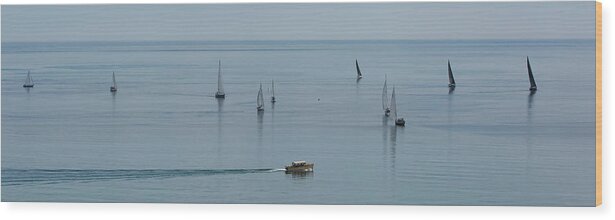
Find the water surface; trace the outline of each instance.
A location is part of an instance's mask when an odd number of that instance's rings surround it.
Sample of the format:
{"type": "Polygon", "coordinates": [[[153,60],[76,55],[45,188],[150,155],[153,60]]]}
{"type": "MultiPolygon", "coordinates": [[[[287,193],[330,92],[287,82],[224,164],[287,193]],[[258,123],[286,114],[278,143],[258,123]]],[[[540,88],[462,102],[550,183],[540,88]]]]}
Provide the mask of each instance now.
{"type": "Polygon", "coordinates": [[[392,40],[340,41],[161,41],[2,43],[2,201],[124,202],[237,203],[490,205],[532,205],[593,206],[595,173],[594,40],[468,40],[464,41],[392,40]],[[390,88],[395,87],[399,116],[406,118],[406,127],[395,127],[393,122],[382,115],[381,94],[386,73],[390,88]],[[307,160],[315,163],[315,171],[307,176],[286,174],[279,169],[294,160],[307,160]],[[276,104],[266,102],[264,114],[256,114],[256,99],[259,83],[263,83],[265,99],[269,100],[271,79],[276,83],[276,104]],[[217,66],[221,59],[227,99],[215,100],[217,66]],[[539,91],[530,95],[525,61],[530,56],[539,91]],[[450,93],[447,85],[447,60],[451,61],[458,87],[450,93]],[[22,88],[27,70],[31,70],[36,86],[31,89],[22,88]],[[112,71],[116,73],[119,91],[114,94],[109,92],[112,71]],[[356,82],[355,59],[359,61],[364,78],[356,82]]]}

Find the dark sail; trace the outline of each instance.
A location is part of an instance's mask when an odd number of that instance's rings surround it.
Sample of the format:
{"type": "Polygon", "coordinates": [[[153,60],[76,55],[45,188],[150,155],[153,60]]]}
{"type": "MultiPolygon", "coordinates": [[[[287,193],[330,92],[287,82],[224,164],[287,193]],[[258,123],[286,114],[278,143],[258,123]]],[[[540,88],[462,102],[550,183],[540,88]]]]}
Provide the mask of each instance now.
{"type": "Polygon", "coordinates": [[[527,65],[529,78],[530,84],[531,85],[529,90],[532,91],[538,90],[537,89],[537,88],[532,71],[529,59],[529,57],[527,57],[527,65]]]}
{"type": "Polygon", "coordinates": [[[362,75],[358,64],[358,60],[355,60],[356,67],[357,71],[357,76],[358,78],[362,78],[362,75]]]}
{"type": "Polygon", "coordinates": [[[449,85],[447,86],[451,87],[455,87],[455,82],[452,71],[450,63],[450,59],[448,62],[448,69],[449,85]]]}

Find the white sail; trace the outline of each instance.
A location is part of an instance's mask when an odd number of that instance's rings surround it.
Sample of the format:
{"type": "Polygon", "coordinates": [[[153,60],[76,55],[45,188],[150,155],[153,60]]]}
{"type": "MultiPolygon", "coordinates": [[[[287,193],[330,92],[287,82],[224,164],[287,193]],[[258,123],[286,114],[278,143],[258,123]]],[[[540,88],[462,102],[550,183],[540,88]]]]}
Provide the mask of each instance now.
{"type": "Polygon", "coordinates": [[[385,80],[383,88],[382,99],[382,104],[383,110],[385,110],[389,109],[388,96],[387,92],[388,94],[387,81],[386,77],[385,75],[385,80]]]}
{"type": "Polygon", "coordinates": [[[33,81],[31,76],[30,71],[28,71],[26,79],[24,84],[25,86],[29,86],[33,85],[33,81]]]}
{"type": "Polygon", "coordinates": [[[257,107],[262,108],[264,105],[264,101],[262,89],[262,85],[261,83],[257,97],[257,107]]]}
{"type": "Polygon", "coordinates": [[[391,104],[391,110],[393,114],[395,121],[397,118],[396,104],[395,95],[395,89],[394,87],[392,91],[391,104]]]}
{"type": "Polygon", "coordinates": [[[218,77],[218,84],[217,82],[218,87],[217,91],[217,95],[224,95],[223,84],[221,73],[221,61],[219,60],[218,77]]]}

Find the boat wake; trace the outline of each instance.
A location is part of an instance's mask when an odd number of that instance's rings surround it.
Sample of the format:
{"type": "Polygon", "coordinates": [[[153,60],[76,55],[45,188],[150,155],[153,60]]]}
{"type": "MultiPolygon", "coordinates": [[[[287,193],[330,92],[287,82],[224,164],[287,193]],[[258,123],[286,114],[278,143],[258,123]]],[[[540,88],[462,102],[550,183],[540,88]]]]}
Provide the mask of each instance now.
{"type": "Polygon", "coordinates": [[[69,182],[89,182],[111,180],[131,180],[151,178],[170,178],[192,176],[222,175],[239,174],[270,173],[284,171],[284,169],[275,169],[269,168],[267,169],[125,169],[113,170],[95,169],[91,170],[69,169],[3,169],[1,182],[3,186],[8,186],[32,184],[53,184],[69,182]]]}

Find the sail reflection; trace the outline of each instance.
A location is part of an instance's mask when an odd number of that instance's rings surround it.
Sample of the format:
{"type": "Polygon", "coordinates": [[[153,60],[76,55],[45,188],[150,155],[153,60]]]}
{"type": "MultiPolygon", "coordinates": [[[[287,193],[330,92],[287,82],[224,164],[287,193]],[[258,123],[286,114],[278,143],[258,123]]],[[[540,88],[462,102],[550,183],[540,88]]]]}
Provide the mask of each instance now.
{"type": "MultiPolygon", "coordinates": [[[[453,98],[455,96],[450,95],[448,96],[447,115],[447,128],[446,126],[447,134],[447,146],[446,155],[447,161],[451,150],[452,150],[454,141],[453,140],[452,134],[453,124],[453,112],[452,108],[453,98]]],[[[454,91],[454,87],[449,87],[449,94],[451,94],[451,93],[450,89],[454,91]]]]}
{"type": "Polygon", "coordinates": [[[525,170],[527,181],[531,181],[529,179],[532,175],[530,174],[531,168],[530,169],[533,152],[534,145],[533,134],[533,126],[533,101],[536,91],[532,89],[528,95],[527,102],[526,126],[526,165],[525,170]]]}
{"type": "Polygon", "coordinates": [[[389,153],[390,158],[391,162],[391,170],[394,174],[395,170],[395,166],[396,162],[395,163],[396,153],[397,137],[397,133],[398,129],[403,129],[403,127],[398,128],[398,126],[394,125],[391,128],[390,136],[391,142],[391,149],[389,153]]]}
{"type": "Polygon", "coordinates": [[[275,102],[271,102],[271,121],[271,131],[270,129],[271,136],[270,134],[271,139],[271,143],[275,143],[275,141],[274,139],[276,135],[275,134],[275,102]]]}
{"type": "Polygon", "coordinates": [[[217,100],[218,108],[218,119],[217,123],[218,127],[218,132],[219,140],[221,137],[222,119],[223,115],[222,117],[224,106],[224,99],[215,99],[217,100]]]}
{"type": "MultiPolygon", "coordinates": [[[[382,118],[382,125],[383,129],[382,134],[382,141],[383,155],[386,155],[387,155],[389,146],[388,147],[389,141],[388,143],[389,138],[388,129],[389,131],[388,123],[389,119],[387,116],[383,115],[382,118]]],[[[383,158],[386,162],[386,157],[384,156],[383,157],[383,158]]]]}
{"type": "Polygon", "coordinates": [[[111,104],[112,108],[112,118],[115,118],[116,108],[116,92],[111,92],[112,104],[111,102],[112,106],[111,104]]]}
{"type": "Polygon", "coordinates": [[[258,136],[259,146],[262,146],[263,128],[263,121],[264,111],[257,111],[257,130],[258,136]]]}
{"type": "Polygon", "coordinates": [[[217,155],[220,156],[221,154],[222,146],[223,140],[222,142],[223,136],[222,123],[223,119],[224,101],[224,99],[218,98],[217,99],[218,108],[217,117],[218,117],[217,122],[217,155]]]}
{"type": "Polygon", "coordinates": [[[532,92],[531,90],[528,96],[528,109],[531,109],[532,107],[533,101],[533,97],[536,93],[536,90],[532,90],[532,92]]]}

